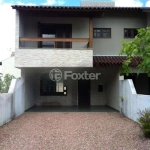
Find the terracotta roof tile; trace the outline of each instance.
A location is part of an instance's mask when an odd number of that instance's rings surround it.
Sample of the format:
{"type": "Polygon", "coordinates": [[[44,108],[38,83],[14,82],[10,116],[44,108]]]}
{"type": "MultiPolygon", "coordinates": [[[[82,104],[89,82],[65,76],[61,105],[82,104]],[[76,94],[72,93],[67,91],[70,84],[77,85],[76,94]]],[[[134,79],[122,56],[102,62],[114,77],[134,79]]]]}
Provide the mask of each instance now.
{"type": "MultiPolygon", "coordinates": [[[[126,56],[94,56],[93,59],[93,65],[97,67],[110,67],[121,66],[126,59],[126,56]]],[[[131,64],[129,65],[133,66],[137,66],[142,60],[142,58],[140,57],[135,57],[134,59],[133,57],[131,64]]]]}

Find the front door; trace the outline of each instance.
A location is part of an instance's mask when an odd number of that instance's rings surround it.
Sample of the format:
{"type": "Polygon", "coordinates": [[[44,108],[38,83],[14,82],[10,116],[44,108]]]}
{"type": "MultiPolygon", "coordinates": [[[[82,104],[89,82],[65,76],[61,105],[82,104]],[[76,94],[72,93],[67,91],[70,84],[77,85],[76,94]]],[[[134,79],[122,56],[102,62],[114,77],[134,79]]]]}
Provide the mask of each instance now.
{"type": "Polygon", "coordinates": [[[78,83],[78,105],[81,106],[90,106],[90,80],[79,80],[78,83]]]}

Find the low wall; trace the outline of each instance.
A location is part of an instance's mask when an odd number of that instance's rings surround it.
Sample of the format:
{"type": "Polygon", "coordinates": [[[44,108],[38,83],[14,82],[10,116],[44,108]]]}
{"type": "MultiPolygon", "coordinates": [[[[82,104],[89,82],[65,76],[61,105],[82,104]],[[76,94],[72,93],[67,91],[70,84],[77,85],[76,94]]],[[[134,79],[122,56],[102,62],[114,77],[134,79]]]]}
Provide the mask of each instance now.
{"type": "Polygon", "coordinates": [[[124,102],[120,101],[120,106],[122,109],[122,113],[127,117],[135,121],[137,121],[137,120],[140,116],[139,111],[142,111],[146,109],[146,108],[150,108],[150,95],[143,95],[137,94],[132,80],[131,79],[127,79],[129,80],[120,81],[120,96],[123,97],[123,101],[124,102]]]}
{"type": "Polygon", "coordinates": [[[11,83],[10,88],[8,93],[0,94],[0,126],[1,126],[6,123],[14,119],[24,113],[24,105],[22,95],[23,97],[22,91],[23,93],[23,84],[21,80],[17,79],[13,79],[11,83]]]}
{"type": "Polygon", "coordinates": [[[14,118],[13,115],[14,110],[13,103],[13,94],[11,93],[7,94],[0,94],[0,126],[1,126],[6,123],[13,119],[14,118]]]}
{"type": "Polygon", "coordinates": [[[119,75],[119,69],[117,68],[115,69],[114,69],[112,73],[109,73],[108,71],[109,76],[109,80],[106,84],[106,95],[107,99],[106,104],[107,105],[119,111],[119,79],[118,81],[119,75]]]}

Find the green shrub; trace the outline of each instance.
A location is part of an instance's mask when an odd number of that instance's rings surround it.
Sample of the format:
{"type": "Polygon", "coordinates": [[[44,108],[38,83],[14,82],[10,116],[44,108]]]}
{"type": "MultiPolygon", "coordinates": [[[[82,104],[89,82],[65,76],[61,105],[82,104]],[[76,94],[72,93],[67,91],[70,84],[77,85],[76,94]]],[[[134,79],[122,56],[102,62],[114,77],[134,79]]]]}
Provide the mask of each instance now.
{"type": "Polygon", "coordinates": [[[0,79],[0,93],[8,93],[8,92],[12,79],[16,79],[15,78],[13,75],[7,74],[5,75],[3,80],[0,79]]]}
{"type": "Polygon", "coordinates": [[[138,122],[139,122],[144,135],[146,138],[150,138],[150,109],[145,109],[145,110],[140,112],[140,116],[141,115],[139,119],[138,118],[138,122]]]}

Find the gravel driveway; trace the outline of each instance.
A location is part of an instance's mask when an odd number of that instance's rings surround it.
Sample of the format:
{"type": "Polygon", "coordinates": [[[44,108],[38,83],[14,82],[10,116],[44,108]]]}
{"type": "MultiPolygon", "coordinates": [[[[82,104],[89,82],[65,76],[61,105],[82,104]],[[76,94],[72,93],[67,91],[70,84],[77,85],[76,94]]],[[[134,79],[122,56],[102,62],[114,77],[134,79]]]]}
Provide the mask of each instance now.
{"type": "Polygon", "coordinates": [[[117,113],[84,113],[80,112],[58,113],[51,113],[49,112],[39,113],[29,112],[31,113],[26,113],[16,119],[5,125],[0,128],[0,150],[150,150],[150,140],[145,139],[141,135],[140,129],[138,124],[124,117],[117,113]]]}

